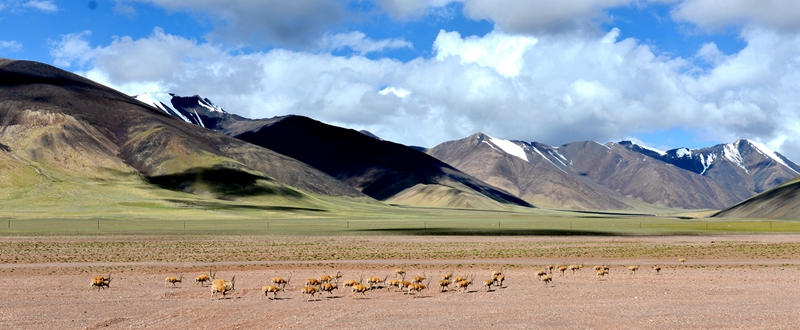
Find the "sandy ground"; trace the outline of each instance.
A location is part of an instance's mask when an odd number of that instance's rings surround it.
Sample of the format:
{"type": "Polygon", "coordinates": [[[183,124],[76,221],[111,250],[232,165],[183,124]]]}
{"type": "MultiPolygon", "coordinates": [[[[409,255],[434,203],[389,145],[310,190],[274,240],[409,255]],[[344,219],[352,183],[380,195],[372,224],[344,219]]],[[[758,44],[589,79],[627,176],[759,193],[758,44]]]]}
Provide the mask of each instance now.
{"type": "MultiPolygon", "coordinates": [[[[627,259],[589,261],[611,265],[611,272],[603,280],[597,277],[592,264],[583,259],[584,268],[574,273],[553,274],[553,282],[545,286],[534,274],[546,260],[491,260],[486,263],[474,260],[461,260],[464,266],[453,269],[456,260],[422,260],[404,265],[409,277],[425,274],[432,279],[431,287],[415,297],[387,288],[370,290],[363,299],[354,299],[348,291],[341,290],[305,301],[299,293],[305,279],[342,271],[344,280],[372,276],[392,278],[398,260],[373,260],[320,265],[311,263],[275,264],[266,269],[257,265],[226,266],[217,271],[217,278],[229,279],[236,275],[235,290],[224,297],[210,298],[210,287],[193,284],[197,272],[187,272],[179,266],[172,272],[164,271],[169,265],[133,265],[132,269],[113,274],[110,288],[102,290],[89,289],[90,274],[76,270],[75,265],[14,265],[16,272],[4,272],[0,280],[5,296],[0,303],[0,329],[142,329],[289,329],[555,329],[791,329],[800,325],[800,259],[788,260],[719,258],[712,260],[690,260],[684,265],[675,260],[627,259]],[[467,292],[454,291],[440,292],[436,285],[441,275],[452,270],[457,275],[474,277],[474,283],[467,292]],[[273,276],[289,277],[293,279],[275,301],[265,298],[260,290],[273,276]],[[504,264],[511,265],[503,269],[506,279],[503,287],[486,291],[480,282],[490,277],[491,270],[504,264]],[[177,276],[182,272],[185,281],[165,288],[164,277],[177,276]],[[626,266],[635,264],[641,267],[637,273],[631,273],[626,266]],[[662,267],[660,274],[651,269],[655,263],[662,267]]],[[[679,244],[731,240],[745,240],[765,243],[800,241],[800,236],[647,238],[654,242],[679,244]]],[[[567,240],[584,241],[588,238],[551,238],[558,241],[567,240]]],[[[620,238],[590,238],[601,242],[620,238]]]]}

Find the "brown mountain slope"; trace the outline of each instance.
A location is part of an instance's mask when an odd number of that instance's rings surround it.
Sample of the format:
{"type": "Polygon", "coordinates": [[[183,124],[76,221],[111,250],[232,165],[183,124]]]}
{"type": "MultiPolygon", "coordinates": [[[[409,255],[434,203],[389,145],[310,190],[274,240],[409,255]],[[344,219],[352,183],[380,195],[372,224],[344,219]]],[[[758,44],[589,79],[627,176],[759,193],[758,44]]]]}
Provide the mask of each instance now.
{"type": "Polygon", "coordinates": [[[626,197],[652,204],[676,208],[693,209],[719,209],[741,200],[735,193],[725,189],[711,179],[629,150],[618,144],[601,145],[590,141],[570,144],[559,147],[559,152],[570,160],[571,168],[574,172],[591,179],[601,185],[617,192],[626,197]]]}
{"type": "Polygon", "coordinates": [[[492,139],[481,132],[461,140],[445,142],[427,152],[433,156],[459,169],[488,183],[506,190],[535,205],[550,207],[558,207],[583,210],[592,209],[602,210],[611,209],[624,209],[629,207],[615,198],[618,194],[580,178],[570,176],[535,152],[527,150],[526,155],[527,161],[504,152],[496,146],[490,144],[492,139]]]}
{"type": "Polygon", "coordinates": [[[800,219],[800,176],[791,181],[762,193],[717,213],[711,217],[739,218],[757,218],[780,219],[800,219]]]}
{"type": "Polygon", "coordinates": [[[297,194],[292,187],[314,194],[338,196],[365,197],[360,192],[309,166],[291,158],[213,131],[199,128],[163,114],[126,95],[81,77],[47,65],[35,62],[2,60],[0,64],[0,143],[4,145],[5,164],[16,163],[19,171],[38,168],[53,170],[92,180],[111,180],[120,176],[144,176],[155,182],[170,182],[170,188],[191,192],[212,194],[248,194],[252,192],[297,194]],[[238,173],[246,182],[239,182],[239,190],[226,188],[218,190],[231,173],[238,173]]]}
{"type": "Polygon", "coordinates": [[[727,189],[711,179],[631,150],[618,144],[603,145],[593,141],[577,142],[555,147],[542,144],[496,139],[483,134],[477,134],[465,139],[444,143],[428,151],[433,155],[478,178],[516,194],[522,198],[541,205],[579,209],[628,209],[628,199],[671,208],[698,209],[719,209],[745,198],[736,191],[727,189]]]}

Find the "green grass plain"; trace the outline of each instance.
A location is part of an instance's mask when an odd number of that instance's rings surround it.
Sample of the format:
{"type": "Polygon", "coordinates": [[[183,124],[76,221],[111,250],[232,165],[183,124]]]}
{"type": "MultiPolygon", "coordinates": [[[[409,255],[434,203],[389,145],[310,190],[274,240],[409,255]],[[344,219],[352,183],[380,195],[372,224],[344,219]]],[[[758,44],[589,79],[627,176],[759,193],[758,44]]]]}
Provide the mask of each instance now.
{"type": "Polygon", "coordinates": [[[34,212],[0,212],[0,235],[8,236],[63,235],[386,235],[417,235],[421,236],[458,235],[514,236],[523,235],[589,236],[688,235],[774,233],[800,233],[800,221],[760,219],[726,219],[694,218],[678,214],[650,215],[603,212],[583,212],[545,209],[498,211],[415,207],[366,204],[341,199],[321,200],[331,204],[330,208],[270,205],[244,202],[175,199],[166,204],[142,202],[69,212],[38,209],[34,212]]]}
{"type": "Polygon", "coordinates": [[[584,212],[564,210],[511,207],[505,211],[387,205],[373,201],[298,194],[242,196],[230,200],[157,188],[132,173],[119,173],[111,180],[89,179],[69,175],[53,169],[40,168],[35,171],[26,169],[16,170],[13,174],[30,176],[26,185],[8,184],[0,188],[0,236],[77,235],[419,235],[598,235],[686,235],[772,233],[800,233],[800,221],[760,219],[708,219],[713,210],[678,210],[631,202],[632,210],[617,212],[584,212]]]}

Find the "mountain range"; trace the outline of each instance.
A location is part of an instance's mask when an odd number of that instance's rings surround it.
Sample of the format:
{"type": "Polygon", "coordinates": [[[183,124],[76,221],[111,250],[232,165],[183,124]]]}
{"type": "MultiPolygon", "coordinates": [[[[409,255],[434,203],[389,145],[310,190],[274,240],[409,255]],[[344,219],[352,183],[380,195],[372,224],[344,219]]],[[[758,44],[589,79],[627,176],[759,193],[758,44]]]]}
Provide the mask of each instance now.
{"type": "MultiPolygon", "coordinates": [[[[371,133],[354,131],[325,124],[300,116],[287,116],[255,120],[229,114],[208,100],[199,96],[185,97],[160,93],[135,96],[144,102],[162,101],[150,104],[188,122],[215,130],[287,155],[307,163],[345,182],[376,199],[402,202],[412,195],[416,204],[432,200],[431,190],[441,191],[441,187],[433,189],[430,177],[443,177],[435,171],[421,170],[429,175],[412,174],[423,164],[433,164],[431,160],[413,151],[421,151],[442,161],[435,166],[457,170],[497,188],[530,204],[545,207],[584,210],[619,210],[637,208],[643,203],[670,208],[693,209],[722,209],[797,177],[800,167],[789,159],[756,142],[745,140],[694,150],[683,148],[661,151],[626,141],[602,144],[592,141],[581,141],[553,147],[542,143],[498,139],[480,132],[460,140],[445,142],[431,149],[407,147],[383,140],[371,133]],[[413,194],[404,194],[400,191],[410,188],[413,194]]],[[[473,185],[467,185],[472,189],[486,192],[473,185]]],[[[512,200],[504,194],[500,199],[507,201],[512,200]]]]}
{"type": "Polygon", "coordinates": [[[435,158],[403,145],[384,140],[353,130],[325,124],[307,117],[293,115],[254,120],[227,113],[200,96],[186,97],[156,93],[146,93],[134,97],[189,123],[215,130],[239,139],[280,153],[308,164],[334,177],[373,198],[391,203],[433,206],[501,209],[509,205],[532,207],[528,202],[466,174],[435,158]]]}
{"type": "Polygon", "coordinates": [[[44,194],[64,205],[84,193],[116,194],[119,200],[167,191],[216,200],[257,200],[275,205],[300,205],[313,208],[331,202],[329,198],[365,203],[508,210],[518,207],[540,207],[582,210],[640,210],[644,207],[723,210],[717,216],[797,217],[796,201],[798,164],[754,141],[744,140],[693,150],[682,148],[662,152],[627,141],[602,144],[592,141],[581,141],[557,146],[497,138],[481,133],[430,148],[410,147],[381,139],[372,133],[333,126],[302,116],[290,115],[264,119],[250,119],[227,112],[206,98],[162,93],[148,93],[131,97],[89,80],[45,64],[27,61],[0,60],[0,188],[0,200],[36,200],[44,194]]]}

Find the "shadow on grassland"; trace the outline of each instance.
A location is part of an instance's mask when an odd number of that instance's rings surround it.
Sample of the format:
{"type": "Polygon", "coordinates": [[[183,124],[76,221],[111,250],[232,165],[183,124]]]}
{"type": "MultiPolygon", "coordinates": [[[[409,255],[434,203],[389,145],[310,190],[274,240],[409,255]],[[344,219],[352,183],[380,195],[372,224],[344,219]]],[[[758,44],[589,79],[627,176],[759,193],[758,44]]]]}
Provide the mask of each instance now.
{"type": "Polygon", "coordinates": [[[270,211],[295,211],[318,212],[329,212],[328,210],[316,208],[300,207],[286,206],[264,205],[234,204],[217,203],[205,201],[169,199],[164,199],[166,201],[178,204],[181,204],[181,207],[190,208],[196,208],[214,210],[224,210],[247,209],[270,211]]]}
{"type": "Polygon", "coordinates": [[[353,231],[373,233],[400,235],[439,236],[627,236],[624,234],[611,232],[567,229],[475,229],[448,228],[382,228],[378,229],[358,229],[353,231]]]}

